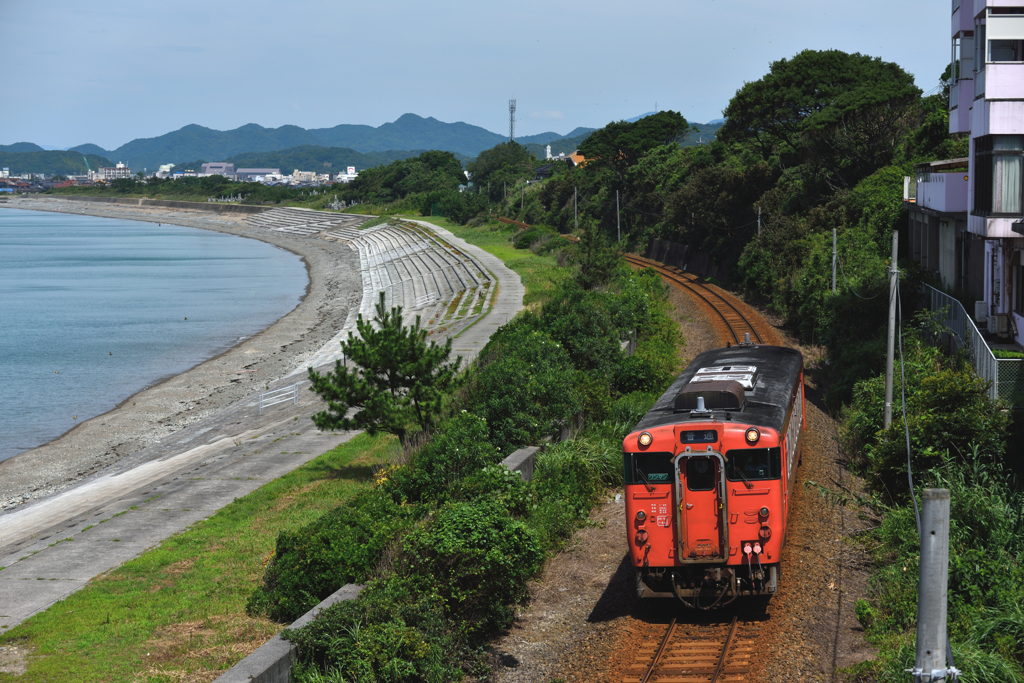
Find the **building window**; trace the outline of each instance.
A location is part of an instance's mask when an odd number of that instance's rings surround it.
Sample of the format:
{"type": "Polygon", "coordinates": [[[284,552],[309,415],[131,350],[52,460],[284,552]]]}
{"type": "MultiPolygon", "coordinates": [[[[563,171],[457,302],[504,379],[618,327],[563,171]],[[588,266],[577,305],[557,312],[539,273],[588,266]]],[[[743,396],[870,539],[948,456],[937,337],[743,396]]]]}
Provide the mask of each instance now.
{"type": "Polygon", "coordinates": [[[975,170],[974,214],[982,216],[1019,216],[1022,212],[1022,178],[1024,174],[1024,135],[990,135],[977,138],[975,142],[975,170]]]}
{"type": "Polygon", "coordinates": [[[1024,61],[1024,40],[1016,39],[989,40],[989,62],[1020,62],[1024,61]]]}

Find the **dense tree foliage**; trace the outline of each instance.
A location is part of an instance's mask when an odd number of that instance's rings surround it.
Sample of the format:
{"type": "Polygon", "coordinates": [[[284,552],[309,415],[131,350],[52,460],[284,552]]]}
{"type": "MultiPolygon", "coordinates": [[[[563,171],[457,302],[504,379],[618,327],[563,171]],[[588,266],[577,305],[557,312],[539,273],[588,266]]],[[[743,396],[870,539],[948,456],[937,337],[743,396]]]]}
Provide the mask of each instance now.
{"type": "Polygon", "coordinates": [[[484,151],[473,161],[467,165],[467,169],[477,190],[489,191],[489,198],[498,199],[503,198],[503,193],[525,179],[532,178],[534,168],[537,164],[535,157],[523,146],[512,140],[484,151]]]}

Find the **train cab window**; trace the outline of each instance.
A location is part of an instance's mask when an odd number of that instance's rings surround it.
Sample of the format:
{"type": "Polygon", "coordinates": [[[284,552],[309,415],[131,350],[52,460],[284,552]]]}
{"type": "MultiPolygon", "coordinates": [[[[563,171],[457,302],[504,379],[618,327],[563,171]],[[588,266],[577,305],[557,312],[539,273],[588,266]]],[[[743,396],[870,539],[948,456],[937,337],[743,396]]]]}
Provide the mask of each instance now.
{"type": "Polygon", "coordinates": [[[733,449],[727,452],[726,474],[729,481],[773,480],[781,478],[781,448],[776,447],[772,448],[733,449]]]}
{"type": "Polygon", "coordinates": [[[636,453],[634,454],[626,454],[625,472],[627,484],[661,484],[670,483],[673,475],[672,453],[636,453]]]}
{"type": "Polygon", "coordinates": [[[686,460],[686,476],[687,488],[691,491],[705,491],[714,489],[716,482],[716,471],[715,462],[712,458],[706,457],[688,457],[686,460]]]}

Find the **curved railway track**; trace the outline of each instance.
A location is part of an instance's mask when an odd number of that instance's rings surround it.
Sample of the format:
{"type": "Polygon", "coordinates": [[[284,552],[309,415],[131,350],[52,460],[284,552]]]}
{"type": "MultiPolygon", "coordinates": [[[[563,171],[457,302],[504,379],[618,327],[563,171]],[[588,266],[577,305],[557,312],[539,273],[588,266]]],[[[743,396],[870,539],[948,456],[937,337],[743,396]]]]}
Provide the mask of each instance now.
{"type": "Polygon", "coordinates": [[[757,634],[757,626],[749,623],[739,623],[734,616],[730,623],[713,625],[680,624],[673,618],[659,644],[651,641],[641,646],[637,652],[635,664],[629,667],[638,673],[623,678],[623,683],[730,683],[750,680],[749,675],[753,644],[757,634]]]}
{"type": "Polygon", "coordinates": [[[624,257],[627,262],[638,266],[652,268],[661,274],[663,278],[683,288],[706,304],[707,308],[715,313],[732,338],[725,340],[731,343],[743,343],[746,339],[746,335],[750,335],[749,341],[757,343],[769,343],[750,319],[730,298],[699,281],[697,277],[670,266],[635,255],[625,254],[624,257]]]}

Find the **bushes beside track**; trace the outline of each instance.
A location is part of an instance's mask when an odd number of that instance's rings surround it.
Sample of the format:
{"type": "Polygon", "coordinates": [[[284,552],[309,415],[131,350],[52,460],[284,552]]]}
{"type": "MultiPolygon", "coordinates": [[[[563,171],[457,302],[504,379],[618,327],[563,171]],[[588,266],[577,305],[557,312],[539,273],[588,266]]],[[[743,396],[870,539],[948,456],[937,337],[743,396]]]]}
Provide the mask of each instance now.
{"type": "Polygon", "coordinates": [[[903,360],[895,362],[894,419],[889,429],[882,429],[884,377],[880,375],[857,383],[852,403],[844,410],[841,425],[842,442],[859,464],[875,497],[865,503],[881,521],[866,538],[878,565],[870,581],[870,600],[858,600],[857,615],[879,652],[879,659],[855,667],[856,681],[899,680],[914,662],[920,544],[907,479],[907,441],[901,410],[902,377],[905,373],[907,421],[911,446],[911,467],[918,496],[929,486],[951,490],[948,602],[948,630],[956,664],[963,672],[962,681],[1024,682],[1024,504],[1024,487],[1008,456],[1009,417],[1001,405],[989,399],[987,389],[964,358],[949,357],[927,342],[927,324],[923,330],[908,328],[903,331],[903,360]]]}
{"type": "Polygon", "coordinates": [[[606,288],[584,292],[570,277],[537,312],[525,312],[494,334],[459,392],[449,398],[449,415],[426,444],[401,463],[377,472],[374,488],[305,527],[281,535],[262,582],[248,603],[249,612],[290,622],[348,581],[368,583],[358,600],[331,606],[307,627],[285,635],[299,645],[302,661],[295,681],[451,681],[485,673],[482,646],[488,637],[512,624],[515,607],[527,598],[527,581],[538,573],[545,559],[584,523],[606,487],[621,483],[621,439],[643,415],[677,370],[679,336],[659,277],[621,267],[606,288]],[[575,438],[550,445],[538,453],[531,483],[499,464],[515,447],[543,443],[575,420],[586,425],[575,438]],[[622,342],[636,342],[636,355],[626,356],[622,342]]]}

